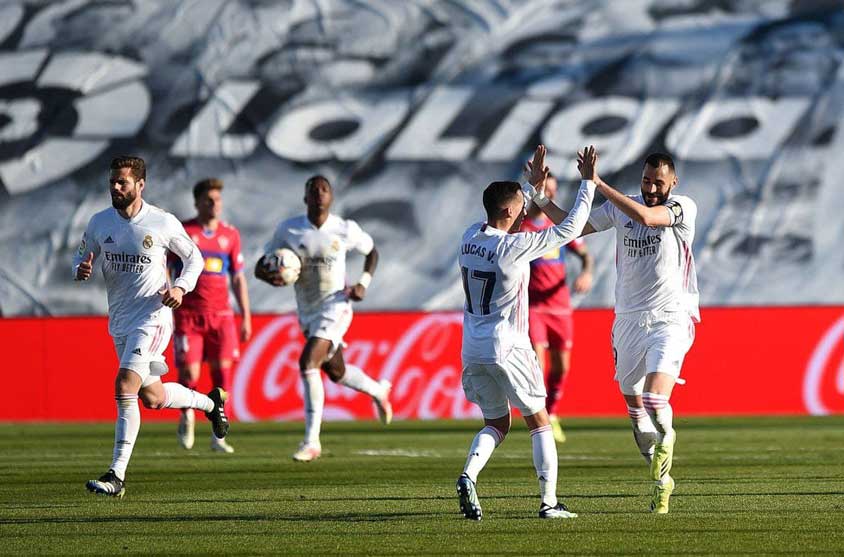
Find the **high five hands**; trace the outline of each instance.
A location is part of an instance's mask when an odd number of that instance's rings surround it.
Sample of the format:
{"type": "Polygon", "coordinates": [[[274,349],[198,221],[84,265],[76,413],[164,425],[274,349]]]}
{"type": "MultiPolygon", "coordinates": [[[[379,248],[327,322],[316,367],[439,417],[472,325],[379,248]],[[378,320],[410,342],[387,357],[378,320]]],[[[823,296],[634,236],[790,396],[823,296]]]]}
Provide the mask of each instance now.
{"type": "Polygon", "coordinates": [[[547,152],[545,145],[539,144],[534,153],[533,160],[526,163],[524,170],[528,181],[535,189],[537,194],[541,193],[544,194],[545,186],[545,182],[550,173],[550,168],[545,165],[545,159],[547,152]]]}
{"type": "Polygon", "coordinates": [[[597,183],[601,182],[597,172],[597,165],[598,157],[597,152],[594,146],[590,145],[582,150],[577,152],[577,167],[583,180],[589,180],[597,183]]]}

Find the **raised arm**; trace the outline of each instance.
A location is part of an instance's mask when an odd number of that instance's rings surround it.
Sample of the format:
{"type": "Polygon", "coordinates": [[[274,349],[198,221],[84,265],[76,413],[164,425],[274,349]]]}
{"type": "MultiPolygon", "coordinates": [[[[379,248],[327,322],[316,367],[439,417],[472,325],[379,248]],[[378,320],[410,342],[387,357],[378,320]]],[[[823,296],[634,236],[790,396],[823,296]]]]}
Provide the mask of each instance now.
{"type": "Polygon", "coordinates": [[[599,178],[600,181],[596,183],[598,191],[622,212],[630,218],[640,224],[650,227],[665,227],[672,226],[674,221],[669,208],[664,205],[658,205],[653,207],[649,207],[623,194],[599,178]]]}
{"type": "MultiPolygon", "coordinates": [[[[526,163],[525,168],[528,184],[523,184],[522,188],[525,196],[538,206],[549,219],[555,224],[560,224],[568,216],[568,212],[558,206],[544,195],[545,182],[551,170],[545,165],[544,161],[547,151],[544,145],[539,145],[534,154],[533,160],[526,163]]],[[[588,221],[579,236],[596,232],[595,228],[588,221]]],[[[592,181],[592,171],[587,175],[578,161],[578,168],[581,172],[582,181],[592,181]]],[[[595,162],[597,162],[597,156],[595,152],[595,162]]]]}
{"type": "Polygon", "coordinates": [[[597,153],[593,145],[585,148],[582,152],[578,152],[578,167],[581,171],[582,176],[587,176],[596,183],[597,189],[603,196],[623,213],[636,222],[649,227],[664,227],[671,226],[674,221],[669,209],[663,205],[650,207],[638,202],[618,191],[600,178],[597,173],[597,153]]]}
{"type": "Polygon", "coordinates": [[[517,260],[532,260],[540,257],[549,250],[563,245],[578,237],[586,224],[590,213],[590,208],[594,197],[595,185],[592,181],[582,181],[572,209],[560,223],[539,232],[522,233],[523,238],[518,245],[518,251],[512,255],[517,260]]]}

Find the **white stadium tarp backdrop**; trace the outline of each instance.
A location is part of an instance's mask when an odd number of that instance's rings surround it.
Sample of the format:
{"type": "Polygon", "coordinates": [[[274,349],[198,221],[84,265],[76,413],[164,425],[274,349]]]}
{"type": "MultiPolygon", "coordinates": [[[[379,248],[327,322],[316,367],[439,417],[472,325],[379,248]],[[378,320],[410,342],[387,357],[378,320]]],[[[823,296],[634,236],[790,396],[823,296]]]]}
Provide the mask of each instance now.
{"type": "MultiPolygon", "coordinates": [[[[249,268],[279,221],[302,211],[303,181],[314,172],[327,175],[336,185],[336,213],[355,219],[374,236],[383,261],[362,309],[456,309],[463,303],[456,258],[458,237],[467,224],[481,218],[480,192],[491,180],[519,178],[521,164],[538,141],[549,145],[552,169],[561,177],[563,205],[571,203],[575,185],[574,150],[592,142],[600,148],[602,177],[630,193],[637,191],[642,158],[651,150],[666,150],[676,157],[681,191],[697,200],[700,209],[695,251],[704,305],[844,304],[844,185],[844,13],[839,2],[766,0],[483,1],[217,0],[119,2],[35,0],[0,3],[0,311],[4,316],[106,313],[102,280],[81,287],[70,280],[70,260],[90,215],[109,205],[106,180],[109,160],[116,154],[138,154],[148,161],[147,199],[185,219],[193,214],[190,188],[198,178],[215,175],[225,180],[226,219],[241,229],[249,268]]],[[[598,263],[595,289],[575,302],[582,307],[610,307],[614,284],[613,235],[602,234],[587,239],[598,263]]],[[[250,281],[255,311],[274,312],[293,309],[293,294],[250,281]]],[[[360,263],[349,266],[354,279],[360,263]]]]}

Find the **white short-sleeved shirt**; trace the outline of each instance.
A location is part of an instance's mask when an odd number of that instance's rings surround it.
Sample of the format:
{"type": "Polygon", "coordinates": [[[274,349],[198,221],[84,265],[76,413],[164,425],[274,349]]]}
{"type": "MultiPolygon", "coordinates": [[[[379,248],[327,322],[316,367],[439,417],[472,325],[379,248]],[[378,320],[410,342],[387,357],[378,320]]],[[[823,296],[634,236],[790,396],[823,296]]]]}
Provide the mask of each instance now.
{"type": "Polygon", "coordinates": [[[151,321],[162,319],[172,320],[172,310],[162,304],[162,292],[167,286],[167,252],[171,251],[183,261],[182,273],[172,284],[190,293],[203,269],[203,260],[200,252],[175,216],[144,201],[139,212],[129,220],[125,219],[113,207],[92,215],[73,261],[73,277],[79,265],[93,251],[94,262],[99,261],[105,281],[109,310],[109,333],[115,337],[121,337],[151,321]]]}
{"type": "Polygon", "coordinates": [[[593,182],[583,182],[571,212],[560,224],[538,232],[522,232],[513,234],[479,223],[470,226],[463,235],[458,256],[458,263],[462,277],[465,298],[463,328],[462,357],[464,366],[471,363],[503,363],[514,348],[531,348],[528,332],[528,286],[531,261],[543,256],[548,250],[564,245],[579,236],[587,220],[595,189],[593,182]]]}
{"type": "MultiPolygon", "coordinates": [[[[670,195],[664,205],[670,212],[674,224],[666,227],[648,227],[634,221],[608,201],[591,212],[589,222],[597,232],[615,227],[617,240],[616,253],[617,276],[615,314],[655,310],[688,312],[695,322],[700,321],[698,288],[692,246],[694,240],[697,206],[688,196],[670,195]]],[[[628,196],[643,205],[642,195],[628,196]]]]}
{"type": "Polygon", "coordinates": [[[302,263],[301,275],[294,286],[299,314],[307,316],[318,312],[323,303],[337,298],[345,287],[346,257],[347,252],[354,250],[367,255],[373,250],[374,244],[372,237],[361,229],[355,221],[347,220],[332,214],[327,219],[321,227],[317,227],[304,215],[291,218],[279,224],[271,240],[265,247],[265,252],[270,253],[279,248],[286,247],[297,253],[302,263]]]}

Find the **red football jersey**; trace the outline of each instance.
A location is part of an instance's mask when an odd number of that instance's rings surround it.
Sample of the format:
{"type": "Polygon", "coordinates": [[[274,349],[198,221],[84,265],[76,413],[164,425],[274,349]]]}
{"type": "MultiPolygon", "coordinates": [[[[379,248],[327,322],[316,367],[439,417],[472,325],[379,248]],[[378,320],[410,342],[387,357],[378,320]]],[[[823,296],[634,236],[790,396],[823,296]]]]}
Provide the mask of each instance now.
{"type": "MultiPolygon", "coordinates": [[[[566,282],[565,250],[561,248],[555,248],[546,253],[542,257],[531,262],[530,280],[528,287],[530,309],[554,313],[566,313],[571,312],[570,292],[566,282]]],[[[525,232],[541,231],[553,225],[551,220],[543,215],[537,219],[525,218],[520,229],[525,232]]],[[[573,251],[580,248],[583,244],[583,239],[577,238],[565,246],[573,251]]]]}
{"type": "MultiPolygon", "coordinates": [[[[199,248],[204,260],[204,268],[193,291],[184,296],[180,310],[212,313],[231,312],[229,301],[229,278],[242,270],[244,265],[239,232],[234,226],[220,221],[216,230],[207,230],[195,219],[183,222],[185,230],[199,248]]],[[[179,269],[181,263],[177,258],[174,266],[179,269]]]]}

